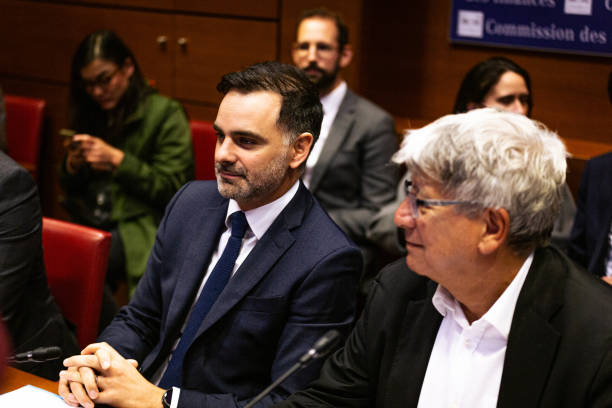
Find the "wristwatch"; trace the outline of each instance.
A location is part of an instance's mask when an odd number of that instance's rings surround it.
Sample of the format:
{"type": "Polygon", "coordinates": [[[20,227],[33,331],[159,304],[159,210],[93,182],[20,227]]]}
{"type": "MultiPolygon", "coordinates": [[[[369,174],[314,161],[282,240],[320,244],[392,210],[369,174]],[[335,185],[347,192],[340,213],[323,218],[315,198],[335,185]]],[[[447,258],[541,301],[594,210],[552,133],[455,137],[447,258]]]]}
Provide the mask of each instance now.
{"type": "Polygon", "coordinates": [[[163,408],[170,408],[171,406],[173,389],[171,388],[167,390],[166,391],[163,395],[161,400],[163,408]]]}

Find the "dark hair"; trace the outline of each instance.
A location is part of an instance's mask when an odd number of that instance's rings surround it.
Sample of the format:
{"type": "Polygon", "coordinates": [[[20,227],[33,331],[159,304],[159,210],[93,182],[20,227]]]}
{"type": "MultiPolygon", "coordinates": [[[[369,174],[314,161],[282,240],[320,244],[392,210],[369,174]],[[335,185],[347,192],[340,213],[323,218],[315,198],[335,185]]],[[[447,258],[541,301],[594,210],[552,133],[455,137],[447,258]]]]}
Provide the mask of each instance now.
{"type": "Polygon", "coordinates": [[[456,98],[453,113],[462,113],[467,111],[469,103],[481,104],[487,94],[505,72],[512,71],[519,75],[524,79],[529,95],[527,116],[530,116],[533,104],[530,77],[526,70],[511,60],[503,57],[493,57],[479,63],[469,70],[462,82],[456,98]]]}
{"type": "Polygon", "coordinates": [[[266,62],[249,66],[245,70],[224,74],[216,89],[224,95],[233,90],[243,93],[249,93],[257,91],[270,91],[280,94],[282,98],[281,108],[277,122],[277,126],[288,134],[290,144],[302,133],[307,132],[312,134],[315,142],[317,140],[320,131],[323,113],[317,88],[306,76],[301,70],[293,66],[276,62],[266,62]]]}
{"type": "Polygon", "coordinates": [[[100,107],[89,95],[82,85],[81,70],[93,61],[99,59],[115,63],[118,67],[122,67],[128,58],[133,62],[134,70],[126,90],[114,111],[114,123],[121,124],[126,116],[135,111],[140,101],[146,96],[154,91],[147,84],[141,72],[137,62],[132,52],[114,32],[106,30],[101,30],[87,35],[79,45],[72,59],[70,83],[70,115],[71,127],[80,132],[97,132],[107,127],[106,113],[100,107]]]}
{"type": "Polygon", "coordinates": [[[343,50],[346,44],[348,44],[349,38],[348,28],[339,14],[328,9],[324,7],[320,7],[303,11],[298,21],[297,27],[299,28],[300,24],[306,19],[313,18],[320,18],[333,20],[335,23],[337,28],[338,34],[337,42],[338,42],[339,51],[343,50]]]}

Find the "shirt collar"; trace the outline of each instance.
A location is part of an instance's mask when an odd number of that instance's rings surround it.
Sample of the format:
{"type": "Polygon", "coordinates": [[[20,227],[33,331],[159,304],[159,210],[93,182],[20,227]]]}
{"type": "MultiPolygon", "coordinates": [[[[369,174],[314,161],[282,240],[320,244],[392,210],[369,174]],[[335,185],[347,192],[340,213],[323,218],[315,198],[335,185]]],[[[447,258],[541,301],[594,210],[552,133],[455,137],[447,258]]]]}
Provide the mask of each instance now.
{"type": "Polygon", "coordinates": [[[347,85],[345,81],[342,81],[335,89],[328,94],[320,98],[321,103],[323,107],[323,111],[325,115],[331,114],[335,117],[335,114],[338,110],[344,98],[347,91],[347,85]]]}
{"type": "MultiPolygon", "coordinates": [[[[293,198],[297,192],[299,185],[299,179],[287,192],[277,199],[269,203],[245,212],[245,215],[250,229],[259,241],[273,222],[293,198]]],[[[231,226],[229,219],[233,213],[241,210],[238,204],[234,199],[230,199],[229,202],[225,222],[227,229],[231,226]]]]}
{"type": "MultiPolygon", "coordinates": [[[[510,284],[504,291],[487,312],[479,319],[472,324],[483,321],[494,327],[507,341],[509,334],[515,307],[520,293],[525,280],[532,263],[534,254],[532,252],[527,258],[510,284]]],[[[458,301],[444,288],[439,283],[432,299],[433,305],[441,315],[445,317],[449,314],[457,321],[465,319],[463,312],[458,301]]]]}

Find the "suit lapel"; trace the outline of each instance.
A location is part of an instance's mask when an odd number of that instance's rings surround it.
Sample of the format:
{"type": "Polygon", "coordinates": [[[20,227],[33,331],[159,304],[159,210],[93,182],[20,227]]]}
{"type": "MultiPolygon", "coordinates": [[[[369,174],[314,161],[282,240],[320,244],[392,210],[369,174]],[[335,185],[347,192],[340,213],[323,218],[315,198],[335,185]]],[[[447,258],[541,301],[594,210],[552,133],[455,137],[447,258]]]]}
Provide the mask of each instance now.
{"type": "Polygon", "coordinates": [[[295,239],[290,230],[300,225],[307,209],[311,205],[312,200],[304,186],[300,182],[300,186],[296,195],[283,211],[279,215],[248,256],[224,289],[205,318],[197,334],[199,336],[221,318],[242,299],[263,279],[289,247],[293,245],[295,239]]]}
{"type": "Polygon", "coordinates": [[[533,262],[518,299],[514,314],[509,336],[497,406],[498,408],[519,406],[523,408],[537,407],[550,373],[560,338],[560,333],[551,323],[552,318],[561,308],[567,276],[564,266],[558,261],[559,255],[552,256],[553,249],[542,248],[536,251],[533,262]]]}
{"type": "Polygon", "coordinates": [[[185,253],[184,263],[174,272],[179,274],[168,310],[168,315],[166,320],[168,327],[162,331],[171,341],[175,340],[195,299],[198,290],[213,252],[216,248],[221,234],[225,225],[225,219],[227,212],[228,200],[223,200],[222,204],[205,211],[206,216],[196,216],[191,224],[191,230],[185,232],[185,236],[198,237],[193,239],[185,253]]]}
{"type": "Polygon", "coordinates": [[[314,167],[310,184],[309,189],[314,193],[327,169],[329,165],[336,155],[350,131],[354,123],[355,117],[355,110],[357,98],[348,88],[346,94],[339,108],[319,157],[314,167]]]}
{"type": "Polygon", "coordinates": [[[443,317],[433,307],[431,300],[436,287],[436,283],[430,282],[428,290],[428,296],[424,299],[408,303],[396,349],[394,353],[394,358],[389,372],[387,385],[383,392],[387,406],[399,408],[417,406],[425,374],[433,346],[443,317]]]}

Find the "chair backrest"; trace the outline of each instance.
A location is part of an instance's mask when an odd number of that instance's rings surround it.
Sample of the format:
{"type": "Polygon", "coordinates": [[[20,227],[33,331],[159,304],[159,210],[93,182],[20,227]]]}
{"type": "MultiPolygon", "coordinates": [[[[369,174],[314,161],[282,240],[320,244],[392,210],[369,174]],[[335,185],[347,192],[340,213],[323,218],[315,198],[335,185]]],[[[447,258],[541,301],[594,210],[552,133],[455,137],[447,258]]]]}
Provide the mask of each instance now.
{"type": "Polygon", "coordinates": [[[190,126],[192,134],[192,143],[194,152],[195,166],[195,180],[215,180],[214,165],[214,154],[217,140],[216,133],[211,122],[195,120],[190,120],[190,126]]]}
{"type": "Polygon", "coordinates": [[[51,218],[43,217],[42,237],[46,272],[50,289],[57,303],[65,317],[77,326],[77,339],[81,347],[85,347],[97,338],[101,304],[111,240],[111,233],[51,218]]]}
{"type": "Polygon", "coordinates": [[[8,152],[9,156],[19,163],[28,170],[34,179],[38,180],[38,171],[40,155],[40,147],[42,134],[44,111],[46,104],[45,100],[4,94],[6,117],[6,133],[8,152]]]}

